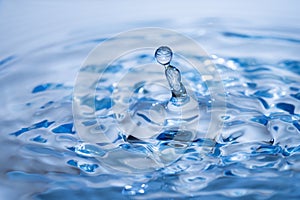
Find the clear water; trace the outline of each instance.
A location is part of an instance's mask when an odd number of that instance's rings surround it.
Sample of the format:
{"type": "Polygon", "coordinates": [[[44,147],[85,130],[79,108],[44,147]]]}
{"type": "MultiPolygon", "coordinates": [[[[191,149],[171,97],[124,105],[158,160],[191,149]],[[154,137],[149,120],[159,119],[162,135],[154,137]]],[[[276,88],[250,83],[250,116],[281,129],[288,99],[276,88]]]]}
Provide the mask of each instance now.
{"type": "MultiPolygon", "coordinates": [[[[108,167],[95,157],[105,155],[102,149],[92,144],[81,143],[79,135],[74,128],[72,110],[72,97],[75,78],[83,60],[95,46],[119,30],[112,28],[105,31],[98,27],[97,20],[88,21],[92,15],[83,14],[85,21],[81,21],[71,14],[66,14],[61,22],[57,16],[43,18],[43,9],[48,8],[50,13],[65,8],[65,4],[55,5],[50,3],[22,5],[24,9],[20,12],[23,22],[13,15],[17,9],[14,5],[2,3],[2,8],[12,12],[2,12],[1,21],[0,73],[1,103],[0,140],[1,160],[0,199],[178,199],[227,199],[231,198],[244,199],[298,199],[300,195],[299,189],[300,173],[300,59],[299,55],[300,45],[299,28],[293,24],[293,17],[270,18],[276,21],[271,24],[268,17],[259,20],[260,12],[257,18],[250,19],[241,14],[243,21],[221,16],[228,16],[226,9],[211,14],[204,10],[204,15],[181,27],[179,18],[175,17],[167,24],[173,24],[177,30],[191,37],[205,47],[211,55],[210,59],[214,62],[222,76],[226,94],[226,115],[222,117],[224,128],[215,141],[194,140],[186,147],[179,160],[156,170],[133,174],[117,171],[108,167]],[[198,146],[215,146],[211,151],[203,151],[198,146]],[[37,16],[25,12],[32,9],[39,11],[37,16]],[[78,21],[72,25],[73,17],[78,21]],[[46,22],[52,26],[42,26],[46,22]],[[12,29],[13,25],[19,28],[12,29]]],[[[135,21],[129,28],[141,26],[164,26],[165,21],[152,21],[148,18],[141,24],[135,21]]],[[[137,56],[127,59],[131,64],[154,60],[153,56],[137,56]]],[[[181,75],[197,85],[201,81],[187,71],[181,75]]],[[[211,100],[207,94],[198,97],[209,105],[211,100]]],[[[107,105],[106,98],[99,98],[99,107],[107,105]]],[[[99,7],[91,8],[83,4],[83,8],[89,8],[95,13],[99,7]]],[[[199,89],[203,95],[208,93],[204,86],[199,89]]],[[[122,67],[108,73],[117,74],[122,67]]],[[[75,12],[81,9],[70,6],[75,12]]],[[[161,93],[161,98],[169,97],[161,93]]],[[[119,22],[121,30],[124,23],[119,22]]]]}
{"type": "MultiPolygon", "coordinates": [[[[101,164],[119,171],[134,173],[157,171],[177,161],[182,156],[193,141],[208,139],[209,132],[206,127],[211,124],[217,127],[210,118],[213,109],[205,99],[212,99],[208,94],[206,85],[196,70],[181,63],[176,63],[182,70],[181,72],[172,65],[160,65],[155,62],[154,53],[156,46],[153,50],[143,49],[136,50],[118,58],[109,64],[103,64],[99,57],[106,53],[109,47],[115,48],[115,44],[124,44],[132,49],[132,37],[135,44],[139,40],[143,47],[148,37],[144,34],[156,35],[172,34],[160,29],[147,29],[142,31],[144,36],[140,41],[140,29],[137,35],[135,31],[128,33],[124,36],[105,41],[105,49],[101,45],[92,52],[89,57],[98,59],[89,59],[83,64],[75,84],[73,103],[74,123],[77,134],[80,138],[86,152],[90,152],[89,156],[99,159],[101,164]],[[187,89],[182,85],[181,74],[190,74],[190,79],[185,82],[187,89]],[[199,81],[193,81],[199,77],[199,81]],[[129,38],[128,34],[134,35],[129,38]]],[[[162,36],[164,43],[166,39],[162,36]]],[[[170,59],[165,64],[170,63],[170,59]]]]}

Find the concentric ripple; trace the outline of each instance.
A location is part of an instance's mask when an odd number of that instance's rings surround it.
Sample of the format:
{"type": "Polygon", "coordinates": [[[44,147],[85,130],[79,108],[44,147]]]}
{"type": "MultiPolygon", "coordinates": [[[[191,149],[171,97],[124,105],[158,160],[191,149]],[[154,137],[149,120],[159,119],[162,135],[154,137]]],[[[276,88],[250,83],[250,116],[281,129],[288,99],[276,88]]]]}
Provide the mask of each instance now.
{"type": "MultiPolygon", "coordinates": [[[[74,128],[71,105],[74,82],[59,77],[71,73],[74,77],[80,63],[75,66],[74,52],[86,55],[90,48],[103,40],[96,37],[74,39],[43,49],[49,57],[58,57],[55,63],[48,63],[49,71],[43,76],[36,68],[44,66],[40,61],[44,59],[43,54],[34,51],[28,59],[10,56],[0,60],[2,83],[11,82],[10,92],[4,88],[2,92],[11,94],[5,100],[7,105],[1,123],[1,133],[0,148],[3,153],[1,157],[1,192],[9,197],[23,196],[24,198],[45,199],[61,198],[68,199],[92,199],[99,197],[114,199],[160,199],[185,198],[226,199],[233,198],[256,199],[297,199],[300,195],[298,188],[300,177],[300,62],[293,52],[300,50],[298,37],[283,37],[270,32],[245,33],[237,30],[225,31],[207,28],[209,34],[198,35],[194,32],[186,32],[198,41],[207,41],[209,46],[219,45],[224,49],[228,48],[228,52],[221,50],[208,57],[198,57],[199,60],[210,60],[216,65],[223,79],[226,94],[226,115],[220,117],[224,124],[223,132],[214,141],[209,139],[196,139],[191,141],[182,153],[182,157],[172,164],[158,170],[135,174],[129,174],[117,172],[102,164],[96,157],[104,157],[109,154],[119,155],[113,151],[109,152],[102,148],[105,144],[83,143],[74,128]],[[20,95],[12,92],[21,85],[25,86],[20,95]],[[25,73],[22,66],[28,63],[34,66],[25,73]],[[18,74],[32,75],[31,82],[18,74]],[[280,56],[276,47],[280,47],[285,57],[280,56]],[[229,49],[230,46],[238,46],[239,51],[229,49]],[[210,146],[214,147],[211,152],[210,146]],[[13,81],[18,80],[18,84],[13,81]]],[[[184,71],[181,76],[195,84],[190,87],[197,87],[199,92],[194,94],[203,103],[203,107],[209,108],[212,104],[206,84],[199,85],[201,78],[188,71],[184,71]]],[[[113,103],[106,94],[111,93],[112,86],[96,88],[102,95],[94,101],[100,117],[113,103]]],[[[141,63],[153,59],[143,53],[125,61],[129,63],[141,63]]],[[[112,75],[117,74],[124,69],[120,62],[105,73],[112,75]]],[[[126,151],[135,152],[144,151],[142,146],[136,147],[121,145],[126,151]]],[[[171,135],[167,133],[158,136],[162,142],[168,142],[171,135]]],[[[134,136],[126,138],[132,143],[137,142],[134,136]]],[[[109,129],[109,124],[103,124],[102,129],[109,129]]],[[[96,122],[92,120],[84,123],[91,125],[96,122]]],[[[85,69],[94,71],[93,65],[85,69]]],[[[149,121],[154,124],[161,121],[149,121]]],[[[92,100],[87,97],[86,103],[92,100]]],[[[164,99],[165,95],[158,96],[164,99]]],[[[145,102],[153,100],[149,98],[145,102]]],[[[142,112],[139,117],[143,118],[142,112]]]]}

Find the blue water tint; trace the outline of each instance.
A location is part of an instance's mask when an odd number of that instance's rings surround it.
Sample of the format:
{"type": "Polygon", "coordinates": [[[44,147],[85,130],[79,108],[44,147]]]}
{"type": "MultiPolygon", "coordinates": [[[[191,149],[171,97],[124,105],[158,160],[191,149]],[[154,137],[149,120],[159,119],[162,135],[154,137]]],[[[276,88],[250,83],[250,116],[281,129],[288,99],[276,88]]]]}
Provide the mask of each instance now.
{"type": "Polygon", "coordinates": [[[131,196],[139,194],[144,194],[146,189],[147,189],[148,186],[146,184],[140,183],[139,184],[127,185],[126,185],[122,191],[122,194],[127,196],[131,196]]]}
{"type": "Polygon", "coordinates": [[[291,94],[291,96],[299,100],[300,100],[300,93],[295,93],[297,94],[291,94]]]}
{"type": "MultiPolygon", "coordinates": [[[[101,91],[109,91],[111,94],[114,90],[114,88],[111,84],[111,86],[105,87],[101,86],[96,88],[96,90],[101,91]]],[[[99,82],[103,81],[104,82],[108,80],[102,79],[100,80],[99,81],[99,82]]]]}
{"type": "Polygon", "coordinates": [[[285,156],[289,156],[295,153],[299,153],[300,151],[300,144],[299,146],[286,148],[283,150],[283,155],[285,156]]]}
{"type": "Polygon", "coordinates": [[[54,103],[54,101],[50,101],[48,102],[39,108],[44,109],[50,106],[54,103]]]}
{"type": "Polygon", "coordinates": [[[94,106],[97,111],[105,109],[109,109],[110,108],[115,104],[113,100],[113,99],[109,98],[111,97],[106,97],[99,100],[98,98],[86,97],[82,102],[83,106],[84,105],[90,106],[88,107],[94,106]]]}
{"type": "Polygon", "coordinates": [[[299,39],[289,38],[280,37],[270,36],[251,35],[239,33],[229,32],[223,32],[223,35],[227,37],[233,37],[245,39],[265,40],[267,39],[278,40],[291,42],[296,43],[300,43],[300,40],[299,39]]]}
{"type": "Polygon", "coordinates": [[[30,174],[30,173],[14,171],[15,172],[8,172],[7,175],[11,180],[15,180],[16,181],[26,179],[30,181],[31,182],[48,182],[49,180],[50,179],[46,177],[39,174],[30,174]]]}
{"type": "Polygon", "coordinates": [[[27,150],[37,154],[38,155],[54,156],[60,158],[64,156],[61,154],[62,153],[57,151],[53,148],[48,147],[33,145],[28,145],[23,147],[26,149],[27,149],[27,150]]]}
{"type": "Polygon", "coordinates": [[[95,170],[100,166],[96,164],[86,164],[88,163],[82,164],[78,164],[78,161],[71,159],[72,160],[68,160],[67,163],[69,165],[74,166],[72,167],[77,167],[83,171],[89,173],[95,172],[95,170]]]}
{"type": "Polygon", "coordinates": [[[99,166],[96,164],[83,164],[79,165],[79,168],[84,171],[87,172],[94,172],[99,166]]]}
{"type": "Polygon", "coordinates": [[[43,92],[47,90],[65,89],[69,89],[71,88],[63,85],[65,84],[58,83],[60,84],[52,83],[44,83],[46,84],[42,84],[35,87],[32,91],[32,93],[36,93],[43,92]]]}
{"type": "Polygon", "coordinates": [[[129,135],[126,139],[126,141],[132,144],[134,143],[145,144],[146,144],[146,142],[135,137],[131,135],[129,135]]]}
{"type": "Polygon", "coordinates": [[[285,60],[281,62],[277,65],[280,67],[284,68],[293,72],[297,74],[300,74],[300,61],[294,60],[285,60]]]}
{"type": "Polygon", "coordinates": [[[263,67],[260,66],[260,67],[249,69],[245,69],[245,72],[251,73],[254,72],[258,72],[271,70],[269,68],[263,67]]]}
{"type": "Polygon", "coordinates": [[[87,144],[82,144],[76,147],[68,147],[68,149],[76,153],[77,153],[78,156],[85,157],[92,157],[96,155],[100,156],[104,156],[106,152],[97,145],[87,144]]]}
{"type": "Polygon", "coordinates": [[[71,165],[72,166],[77,167],[78,163],[78,162],[74,160],[70,160],[66,162],[68,163],[67,164],[71,165]]]}
{"type": "Polygon", "coordinates": [[[295,106],[291,104],[285,103],[277,103],[276,106],[278,108],[288,112],[288,113],[293,114],[294,114],[295,106]]]}
{"type": "Polygon", "coordinates": [[[293,121],[292,117],[288,115],[279,115],[279,119],[283,121],[284,122],[292,123],[293,121]]]}
{"type": "Polygon", "coordinates": [[[253,89],[256,88],[257,84],[255,83],[247,83],[248,87],[253,89]]]}
{"type": "MultiPolygon", "coordinates": [[[[57,19],[51,26],[55,31],[45,34],[28,25],[28,38],[25,29],[28,24],[20,26],[9,25],[17,28],[7,33],[25,33],[17,37],[12,37],[13,42],[2,41],[3,47],[0,66],[8,67],[0,85],[2,93],[1,128],[1,169],[2,177],[0,187],[1,198],[8,199],[30,198],[35,199],[218,199],[299,199],[300,127],[299,115],[300,85],[299,37],[296,26],[292,26],[283,18],[285,26],[255,25],[261,18],[251,19],[244,24],[237,21],[231,24],[222,18],[208,18],[191,25],[184,25],[171,20],[165,23],[180,27],[179,31],[193,38],[213,55],[193,55],[182,41],[174,39],[174,49],[181,50],[193,58],[203,62],[204,70],[209,61],[215,63],[222,78],[226,99],[226,113],[217,119],[224,123],[221,132],[213,138],[209,138],[202,126],[208,124],[215,128],[208,115],[213,109],[210,89],[206,83],[203,74],[198,75],[189,69],[189,61],[181,62],[181,57],[174,58],[173,65],[180,69],[182,82],[188,91],[193,93],[203,111],[197,134],[202,136],[195,139],[193,134],[180,133],[178,126],[168,130],[160,129],[154,134],[150,131],[150,138],[137,138],[137,133],[127,134],[121,122],[123,118],[115,113],[114,108],[121,104],[116,94],[119,82],[109,82],[114,77],[125,77],[132,73],[138,78],[144,64],[158,65],[162,69],[161,74],[164,78],[164,67],[157,64],[154,58],[154,50],[150,53],[141,49],[136,50],[133,56],[123,56],[106,64],[98,64],[97,59],[84,67],[81,72],[94,76],[102,76],[97,85],[89,85],[92,91],[82,91],[82,103],[89,118],[83,120],[78,126],[74,124],[71,101],[77,72],[81,64],[93,47],[105,41],[113,27],[123,29],[127,23],[125,18],[122,26],[108,26],[100,22],[96,25],[87,20],[69,17],[75,24],[86,23],[83,27],[69,30],[67,24],[61,24],[57,19]],[[139,170],[141,165],[151,165],[151,158],[159,164],[147,171],[139,170]],[[116,134],[98,135],[98,131],[117,130],[116,134]],[[187,145],[185,150],[169,148],[175,145],[187,145]],[[160,155],[180,155],[174,159],[167,156],[161,158],[160,155]],[[128,172],[124,163],[130,165],[134,170],[128,172]],[[79,132],[81,127],[85,127],[86,132],[79,132]],[[7,54],[4,50],[11,45],[7,54]],[[103,119],[102,123],[97,123],[99,118],[103,119]],[[85,137],[93,138],[87,141],[85,137]],[[111,157],[110,162],[104,162],[111,157]]],[[[157,124],[164,124],[163,120],[158,122],[148,117],[157,99],[170,98],[170,93],[151,96],[153,91],[145,87],[149,82],[146,78],[137,83],[135,78],[130,79],[128,90],[130,98],[123,102],[124,109],[129,115],[134,114],[145,122],[138,131],[146,132],[148,125],[155,130],[157,124]],[[134,111],[131,102],[142,105],[145,112],[134,111]]],[[[129,38],[123,38],[122,45],[130,44],[138,38],[133,36],[129,38]]],[[[115,47],[106,50],[108,54],[119,46],[115,40],[115,47]]],[[[38,18],[29,23],[33,26],[39,21],[38,18]]],[[[138,121],[131,119],[126,119],[132,124],[138,121]]],[[[92,16],[87,7],[82,7],[92,16]]],[[[157,27],[156,20],[150,22],[157,27]]],[[[158,113],[163,118],[166,113],[158,113]]],[[[150,2],[157,8],[156,2],[150,2]]],[[[285,13],[278,12],[284,18],[285,13]]],[[[4,18],[10,24],[10,18],[4,18]]],[[[71,16],[71,10],[66,17],[71,16]]],[[[170,15],[172,19],[178,16],[170,15]]],[[[129,26],[136,27],[136,23],[129,26]]],[[[164,83],[155,81],[159,85],[164,83]]],[[[168,105],[161,104],[163,108],[168,105]]]]}
{"type": "Polygon", "coordinates": [[[14,55],[10,56],[9,56],[1,60],[0,61],[0,66],[4,65],[10,62],[16,58],[16,56],[12,56],[14,55]]]}
{"type": "Polygon", "coordinates": [[[257,122],[263,125],[267,125],[268,123],[268,117],[267,117],[263,115],[264,116],[257,116],[253,118],[251,118],[251,121],[257,122]]]}
{"type": "Polygon", "coordinates": [[[104,98],[100,100],[95,100],[95,109],[98,110],[107,109],[111,108],[114,104],[114,101],[110,98],[104,98]]]}
{"type": "Polygon", "coordinates": [[[261,155],[272,154],[276,155],[282,152],[282,150],[280,146],[279,146],[263,145],[258,147],[252,152],[252,156],[253,154],[257,155],[261,155]]]}
{"type": "Polygon", "coordinates": [[[90,39],[85,41],[77,42],[73,44],[67,45],[64,47],[67,49],[76,47],[80,47],[79,48],[83,46],[83,45],[94,44],[98,44],[108,39],[109,38],[92,38],[94,39],[90,39]]]}
{"type": "Polygon", "coordinates": [[[75,134],[75,131],[73,131],[73,123],[66,123],[68,124],[63,124],[53,129],[52,130],[53,133],[59,133],[57,134],[62,133],[75,134]]]}
{"type": "Polygon", "coordinates": [[[146,64],[150,62],[154,62],[155,58],[151,55],[147,54],[140,54],[142,55],[138,55],[135,59],[137,60],[139,64],[146,64]]]}
{"type": "Polygon", "coordinates": [[[253,58],[230,58],[230,60],[231,60],[237,64],[241,67],[246,68],[250,66],[257,66],[259,64],[257,60],[253,58]]]}
{"type": "Polygon", "coordinates": [[[108,66],[105,70],[105,73],[116,73],[122,70],[123,68],[123,66],[121,65],[112,65],[108,66]]]}
{"type": "MultiPolygon", "coordinates": [[[[122,144],[118,147],[120,148],[130,152],[139,153],[149,153],[149,150],[144,146],[138,145],[134,145],[134,143],[134,142],[132,143],[133,145],[129,144],[122,144]]],[[[139,143],[139,144],[143,144],[141,143],[143,142],[139,143]]]]}
{"type": "Polygon", "coordinates": [[[293,91],[299,91],[300,89],[296,87],[290,87],[290,90],[293,91]]]}
{"type": "Polygon", "coordinates": [[[266,102],[263,98],[258,97],[257,99],[260,101],[265,109],[269,109],[270,107],[268,103],[267,104],[267,100],[266,102]]]}
{"type": "Polygon", "coordinates": [[[13,133],[10,133],[10,135],[13,135],[18,136],[24,133],[34,129],[44,128],[48,128],[50,126],[54,123],[54,121],[50,122],[47,120],[43,120],[43,121],[36,123],[31,126],[25,128],[21,128],[21,129],[13,133]]]}
{"type": "Polygon", "coordinates": [[[171,140],[175,137],[176,133],[177,132],[164,132],[160,134],[157,138],[159,140],[165,140],[163,141],[167,140],[171,140]]]}
{"type": "Polygon", "coordinates": [[[90,126],[95,124],[98,122],[95,120],[92,120],[88,121],[84,121],[82,124],[86,126],[90,126]]]}
{"type": "Polygon", "coordinates": [[[46,139],[39,135],[40,136],[36,136],[36,137],[32,139],[32,141],[40,143],[46,143],[47,141],[47,139],[46,139]]]}
{"type": "Polygon", "coordinates": [[[300,124],[299,119],[298,121],[294,121],[293,124],[298,130],[300,133],[300,124]]]}
{"type": "Polygon", "coordinates": [[[225,126],[231,127],[232,126],[244,124],[245,122],[241,120],[236,120],[232,121],[224,123],[224,127],[225,126]]]}
{"type": "Polygon", "coordinates": [[[229,137],[223,138],[222,139],[223,142],[234,142],[239,138],[243,136],[245,134],[243,132],[239,131],[240,132],[236,132],[230,135],[229,137]]]}
{"type": "Polygon", "coordinates": [[[63,84],[54,85],[50,83],[46,83],[48,84],[43,84],[35,87],[32,91],[32,93],[35,93],[44,91],[50,88],[52,88],[61,87],[62,85],[63,84]]]}
{"type": "Polygon", "coordinates": [[[259,97],[272,98],[273,96],[273,94],[269,92],[269,89],[265,90],[260,90],[255,92],[254,95],[259,97]]]}

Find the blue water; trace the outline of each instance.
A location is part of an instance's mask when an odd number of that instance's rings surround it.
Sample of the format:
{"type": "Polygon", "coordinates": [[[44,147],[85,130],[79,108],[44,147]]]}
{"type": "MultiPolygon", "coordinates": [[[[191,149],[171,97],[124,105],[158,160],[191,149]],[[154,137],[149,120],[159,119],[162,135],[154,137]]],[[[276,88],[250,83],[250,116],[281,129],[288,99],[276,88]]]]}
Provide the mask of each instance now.
{"type": "MultiPolygon", "coordinates": [[[[123,3],[117,8],[112,8],[110,4],[84,3],[80,6],[49,2],[37,3],[32,2],[16,4],[0,2],[2,11],[0,15],[1,44],[0,51],[0,86],[1,92],[0,135],[0,199],[203,199],[299,199],[300,163],[300,31],[294,4],[270,6],[263,4],[258,7],[269,8],[272,12],[266,13],[261,9],[256,9],[258,5],[248,5],[248,9],[253,12],[249,17],[244,14],[241,3],[228,3],[216,8],[211,4],[190,5],[191,11],[176,16],[174,12],[178,13],[181,4],[175,2],[176,9],[154,16],[150,12],[158,12],[154,2],[139,7],[148,6],[150,11],[138,11],[123,3]],[[96,158],[106,155],[100,146],[82,142],[74,126],[72,107],[72,97],[76,76],[84,59],[95,46],[120,31],[145,26],[155,26],[172,28],[194,39],[206,49],[222,77],[226,95],[226,115],[221,117],[224,123],[222,131],[215,141],[193,140],[178,161],[156,170],[132,174],[112,169],[96,158]],[[112,17],[110,13],[122,10],[122,8],[128,11],[123,19],[112,17]],[[214,146],[212,150],[203,152],[198,147],[204,144],[214,146]],[[141,17],[140,21],[131,13],[133,9],[141,17]],[[97,14],[100,8],[104,15],[97,14]]],[[[151,56],[140,55],[131,58],[133,63],[141,63],[148,59],[155,61],[151,56]]],[[[110,102],[107,97],[97,100],[98,109],[104,109],[110,102]]],[[[196,82],[200,80],[187,73],[181,76],[196,82]]],[[[120,65],[107,73],[116,74],[123,69],[120,65]]],[[[209,105],[209,96],[203,96],[203,101],[209,105]]],[[[160,5],[166,10],[169,5],[160,5]]]]}

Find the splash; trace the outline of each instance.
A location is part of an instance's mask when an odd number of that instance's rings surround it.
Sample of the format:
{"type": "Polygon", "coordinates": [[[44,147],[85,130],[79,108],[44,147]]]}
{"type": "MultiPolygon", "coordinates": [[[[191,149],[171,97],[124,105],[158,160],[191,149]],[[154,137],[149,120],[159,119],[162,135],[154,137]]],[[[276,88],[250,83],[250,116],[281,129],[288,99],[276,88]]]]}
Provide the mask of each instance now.
{"type": "Polygon", "coordinates": [[[179,70],[175,67],[171,65],[170,64],[170,63],[172,59],[173,52],[172,51],[169,47],[165,46],[162,46],[157,49],[155,53],[155,57],[158,63],[159,63],[165,67],[165,74],[169,84],[172,94],[172,96],[171,101],[175,103],[180,103],[185,102],[189,99],[187,93],[186,89],[182,83],[181,80],[181,74],[179,70]]]}

